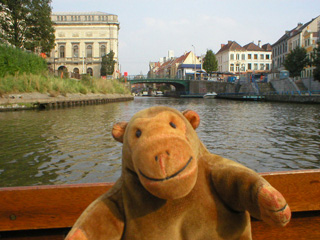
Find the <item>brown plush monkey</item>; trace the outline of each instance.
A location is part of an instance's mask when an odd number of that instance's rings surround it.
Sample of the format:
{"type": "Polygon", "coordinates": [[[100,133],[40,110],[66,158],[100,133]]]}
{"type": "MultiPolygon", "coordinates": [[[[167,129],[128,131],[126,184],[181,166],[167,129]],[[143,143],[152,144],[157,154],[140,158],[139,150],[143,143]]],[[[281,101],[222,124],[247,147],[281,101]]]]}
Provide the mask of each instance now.
{"type": "Polygon", "coordinates": [[[174,109],[160,106],[143,110],[134,115],[128,123],[124,122],[115,124],[112,131],[113,137],[123,144],[122,159],[122,174],[111,190],[106,193],[93,202],[84,212],[77,221],[68,235],[67,240],[112,240],[116,239],[141,240],[174,240],[251,239],[250,215],[273,225],[284,226],[288,223],[291,217],[291,211],[283,196],[264,179],[255,172],[238,163],[214,154],[210,153],[199,139],[195,131],[201,120],[196,112],[189,110],[182,113],[174,109]]]}

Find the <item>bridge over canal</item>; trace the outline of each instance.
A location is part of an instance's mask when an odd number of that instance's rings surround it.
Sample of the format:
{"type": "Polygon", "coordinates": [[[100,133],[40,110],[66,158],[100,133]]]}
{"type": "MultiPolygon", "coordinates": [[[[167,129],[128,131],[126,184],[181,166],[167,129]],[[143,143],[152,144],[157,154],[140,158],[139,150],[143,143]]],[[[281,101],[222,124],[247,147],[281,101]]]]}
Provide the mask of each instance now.
{"type": "Polygon", "coordinates": [[[190,90],[190,80],[177,79],[163,78],[147,78],[149,77],[141,78],[130,78],[130,77],[126,80],[130,83],[133,84],[144,83],[148,84],[157,83],[163,83],[167,84],[172,85],[176,88],[176,92],[179,93],[188,93],[190,90]]]}

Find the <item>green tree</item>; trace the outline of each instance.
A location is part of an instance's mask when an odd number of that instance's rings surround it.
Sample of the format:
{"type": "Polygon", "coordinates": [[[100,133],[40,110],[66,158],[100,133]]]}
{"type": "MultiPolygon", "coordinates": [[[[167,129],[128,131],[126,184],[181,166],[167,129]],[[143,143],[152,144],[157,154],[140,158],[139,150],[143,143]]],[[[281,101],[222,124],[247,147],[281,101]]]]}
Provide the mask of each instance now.
{"type": "Polygon", "coordinates": [[[208,73],[211,75],[211,73],[218,70],[218,62],[215,55],[212,50],[207,50],[204,60],[203,65],[203,67],[206,71],[208,73]]]}
{"type": "Polygon", "coordinates": [[[317,45],[318,45],[317,48],[314,48],[312,56],[312,65],[316,68],[313,71],[314,79],[320,81],[320,40],[317,45]]]}
{"type": "Polygon", "coordinates": [[[18,48],[24,48],[31,51],[48,52],[54,47],[54,31],[53,24],[51,20],[51,8],[50,6],[51,0],[0,0],[0,22],[0,37],[2,41],[18,48]]]}
{"type": "Polygon", "coordinates": [[[112,75],[114,71],[114,67],[116,62],[114,59],[114,57],[115,53],[111,50],[107,55],[103,56],[101,66],[101,71],[100,69],[101,76],[112,75]]]}
{"type": "Polygon", "coordinates": [[[54,43],[55,39],[54,30],[53,24],[51,20],[51,13],[52,11],[50,6],[51,0],[32,0],[28,7],[30,13],[30,17],[28,19],[28,30],[26,34],[27,40],[25,44],[25,48],[34,52],[37,51],[48,53],[50,50],[54,48],[54,43]]]}
{"type": "Polygon", "coordinates": [[[107,74],[107,66],[106,68],[107,62],[107,57],[105,54],[102,58],[100,73],[101,76],[106,76],[107,74]]]}
{"type": "Polygon", "coordinates": [[[310,62],[308,58],[306,49],[301,47],[297,47],[289,53],[286,57],[283,65],[289,72],[292,77],[295,77],[300,76],[301,72],[304,68],[305,67],[310,64],[310,62]]]}
{"type": "Polygon", "coordinates": [[[28,15],[27,5],[31,3],[27,0],[0,0],[0,39],[5,43],[15,46],[16,48],[20,48],[24,46],[25,36],[27,29],[27,24],[26,20],[28,15]]]}

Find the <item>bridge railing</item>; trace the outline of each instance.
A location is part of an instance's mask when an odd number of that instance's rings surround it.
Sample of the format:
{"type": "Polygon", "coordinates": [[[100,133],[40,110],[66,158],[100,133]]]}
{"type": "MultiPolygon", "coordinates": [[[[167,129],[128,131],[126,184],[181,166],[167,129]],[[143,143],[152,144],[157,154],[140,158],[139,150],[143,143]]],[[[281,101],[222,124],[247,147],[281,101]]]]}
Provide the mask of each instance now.
{"type": "Polygon", "coordinates": [[[127,75],[127,80],[136,80],[151,79],[155,80],[159,79],[176,80],[190,80],[190,78],[188,77],[176,77],[160,76],[156,76],[140,75],[129,75],[128,77],[127,75]]]}

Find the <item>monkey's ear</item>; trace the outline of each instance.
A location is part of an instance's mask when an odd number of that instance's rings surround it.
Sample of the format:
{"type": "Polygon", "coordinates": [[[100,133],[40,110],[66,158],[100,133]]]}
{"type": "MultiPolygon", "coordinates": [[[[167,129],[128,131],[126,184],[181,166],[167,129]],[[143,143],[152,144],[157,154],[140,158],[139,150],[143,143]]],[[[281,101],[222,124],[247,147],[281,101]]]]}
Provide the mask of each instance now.
{"type": "Polygon", "coordinates": [[[112,131],[112,135],[115,140],[119,142],[123,143],[123,138],[125,131],[126,128],[128,123],[126,122],[121,122],[114,124],[112,131]]]}
{"type": "Polygon", "coordinates": [[[200,123],[200,118],[198,114],[194,111],[190,110],[186,110],[182,112],[182,113],[190,123],[195,130],[199,125],[200,123]]]}

